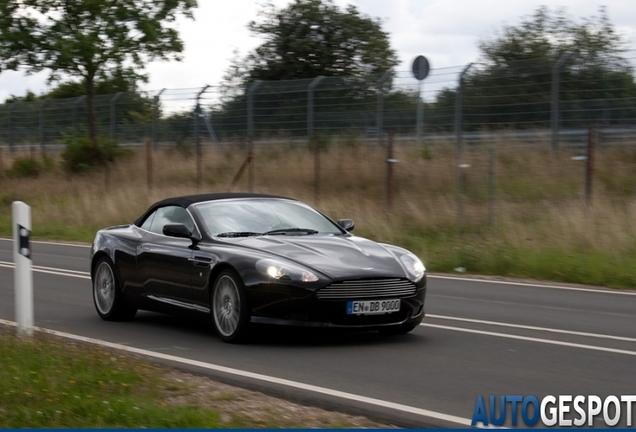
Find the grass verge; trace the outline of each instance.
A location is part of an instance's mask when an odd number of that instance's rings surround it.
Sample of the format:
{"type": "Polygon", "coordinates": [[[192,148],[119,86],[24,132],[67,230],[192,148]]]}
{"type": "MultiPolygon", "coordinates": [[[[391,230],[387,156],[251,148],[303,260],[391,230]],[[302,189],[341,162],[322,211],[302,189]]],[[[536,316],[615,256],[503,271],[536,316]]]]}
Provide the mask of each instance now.
{"type": "Polygon", "coordinates": [[[19,338],[7,328],[0,327],[0,399],[0,424],[5,428],[192,428],[204,429],[227,428],[315,428],[386,427],[363,418],[301,406],[257,393],[231,387],[209,380],[155,366],[133,356],[99,348],[94,346],[73,343],[47,335],[37,334],[31,338],[19,338]]]}
{"type": "Polygon", "coordinates": [[[5,331],[0,337],[0,357],[4,366],[0,369],[0,391],[3,401],[0,411],[0,424],[7,428],[139,428],[212,428],[221,427],[218,412],[194,406],[169,406],[164,401],[174,392],[184,391],[181,387],[167,384],[162,378],[167,372],[134,358],[94,348],[88,348],[42,336],[26,339],[16,338],[5,331]]]}
{"type": "MultiPolygon", "coordinates": [[[[256,147],[254,161],[254,191],[294,197],[313,205],[334,219],[353,218],[356,222],[355,233],[375,240],[404,246],[420,256],[430,272],[450,272],[462,267],[468,273],[508,276],[626,288],[636,288],[636,187],[636,147],[599,150],[596,154],[589,201],[585,197],[585,165],[575,159],[576,150],[553,153],[540,148],[516,147],[508,143],[497,143],[497,152],[475,147],[465,151],[462,162],[471,167],[461,171],[462,194],[457,194],[456,158],[450,146],[431,147],[425,158],[413,145],[396,146],[391,208],[386,207],[385,183],[386,155],[384,149],[335,141],[319,154],[320,164],[316,165],[316,154],[303,147],[288,145],[256,147]]],[[[0,179],[0,235],[11,236],[11,201],[22,200],[32,206],[34,238],[90,242],[98,228],[134,221],[152,202],[171,196],[206,192],[245,191],[248,187],[248,169],[233,187],[233,181],[245,159],[247,150],[238,147],[219,149],[206,148],[203,154],[201,184],[196,184],[196,158],[173,149],[156,150],[152,155],[151,188],[148,184],[147,156],[142,149],[111,166],[107,191],[104,173],[98,171],[69,177],[52,162],[60,158],[53,154],[47,156],[50,168],[36,178],[0,179]]]]}

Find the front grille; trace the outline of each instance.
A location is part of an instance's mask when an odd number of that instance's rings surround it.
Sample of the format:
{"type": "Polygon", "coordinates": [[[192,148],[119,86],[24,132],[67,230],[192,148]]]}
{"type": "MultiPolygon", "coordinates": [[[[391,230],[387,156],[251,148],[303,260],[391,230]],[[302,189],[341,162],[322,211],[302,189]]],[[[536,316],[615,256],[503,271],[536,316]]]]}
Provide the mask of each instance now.
{"type": "Polygon", "coordinates": [[[355,280],[336,282],[328,286],[317,291],[316,295],[319,300],[345,300],[369,298],[392,298],[409,297],[415,295],[417,289],[415,284],[406,279],[396,278],[390,279],[381,279],[355,280]]]}

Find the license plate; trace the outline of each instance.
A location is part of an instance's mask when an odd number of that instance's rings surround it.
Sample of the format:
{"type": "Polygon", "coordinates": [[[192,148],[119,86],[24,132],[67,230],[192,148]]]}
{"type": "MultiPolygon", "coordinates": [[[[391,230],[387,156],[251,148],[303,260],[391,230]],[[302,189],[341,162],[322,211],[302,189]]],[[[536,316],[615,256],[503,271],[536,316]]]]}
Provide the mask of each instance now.
{"type": "Polygon", "coordinates": [[[356,301],[347,301],[347,314],[360,315],[385,314],[400,311],[400,299],[390,299],[386,300],[356,301]]]}

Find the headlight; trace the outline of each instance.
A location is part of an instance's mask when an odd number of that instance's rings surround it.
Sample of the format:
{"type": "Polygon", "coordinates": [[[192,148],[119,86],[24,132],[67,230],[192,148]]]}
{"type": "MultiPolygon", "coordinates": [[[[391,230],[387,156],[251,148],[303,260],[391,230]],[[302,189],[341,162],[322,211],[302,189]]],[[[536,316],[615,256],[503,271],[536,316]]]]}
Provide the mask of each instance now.
{"type": "Polygon", "coordinates": [[[419,258],[412,254],[408,253],[400,256],[400,260],[406,271],[407,275],[411,277],[413,281],[417,282],[425,275],[426,270],[424,265],[419,258]]]}
{"type": "Polygon", "coordinates": [[[280,280],[290,280],[304,282],[314,282],[318,280],[318,276],[312,272],[300,266],[289,263],[283,263],[275,260],[267,259],[257,261],[256,266],[257,270],[273,279],[280,280]]]}

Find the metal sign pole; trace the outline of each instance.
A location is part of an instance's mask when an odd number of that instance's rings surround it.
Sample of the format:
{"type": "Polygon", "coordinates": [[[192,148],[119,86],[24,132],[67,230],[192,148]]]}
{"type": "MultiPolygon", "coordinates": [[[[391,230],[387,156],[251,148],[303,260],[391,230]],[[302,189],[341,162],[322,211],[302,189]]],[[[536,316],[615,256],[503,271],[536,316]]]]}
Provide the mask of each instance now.
{"type": "MultiPolygon", "coordinates": [[[[423,131],[423,97],[422,93],[423,81],[428,75],[430,71],[430,65],[426,57],[420,55],[413,61],[412,68],[413,76],[418,80],[418,84],[416,120],[416,139],[418,148],[421,148],[423,131]]],[[[428,154],[428,145],[425,150],[428,154]]]]}
{"type": "Polygon", "coordinates": [[[18,334],[29,336],[33,334],[34,319],[32,266],[30,241],[29,240],[31,229],[31,208],[26,204],[19,201],[12,202],[12,211],[14,246],[14,260],[15,266],[14,275],[15,297],[15,311],[18,334]]]}
{"type": "Polygon", "coordinates": [[[422,120],[423,103],[422,102],[422,80],[418,80],[418,99],[417,104],[416,123],[417,145],[419,150],[421,148],[423,127],[422,120]]]}

